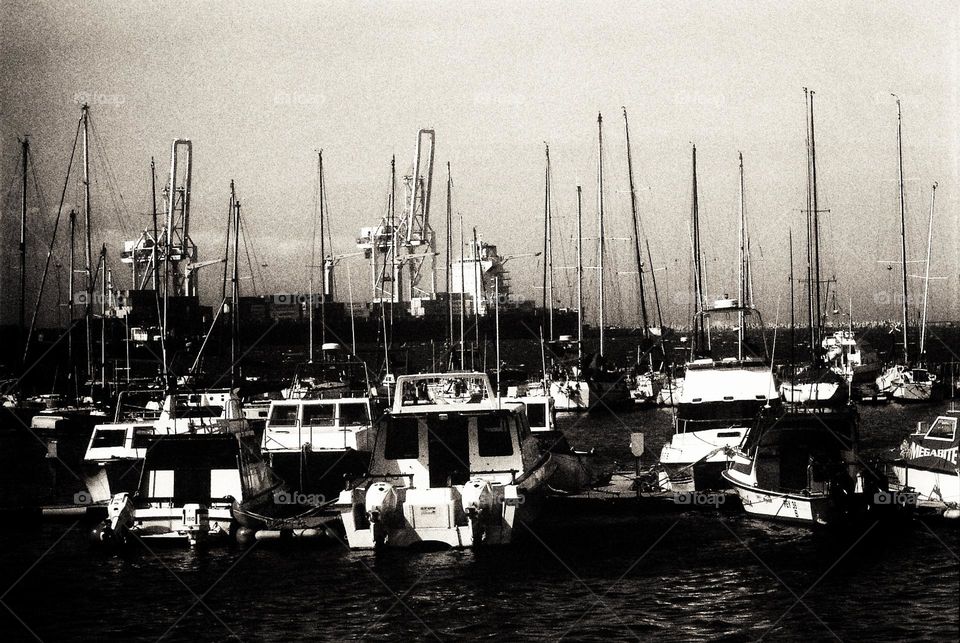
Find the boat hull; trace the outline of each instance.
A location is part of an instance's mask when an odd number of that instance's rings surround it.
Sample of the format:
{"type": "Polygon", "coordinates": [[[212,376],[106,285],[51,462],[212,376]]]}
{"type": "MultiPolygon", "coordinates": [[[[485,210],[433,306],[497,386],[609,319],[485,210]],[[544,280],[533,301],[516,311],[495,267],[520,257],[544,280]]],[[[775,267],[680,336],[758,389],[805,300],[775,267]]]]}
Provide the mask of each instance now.
{"type": "Polygon", "coordinates": [[[917,501],[918,505],[932,506],[944,509],[960,505],[960,475],[956,472],[939,471],[922,467],[912,466],[908,463],[897,463],[892,467],[894,475],[901,487],[912,489],[917,495],[917,501]]]}
{"type": "Polygon", "coordinates": [[[750,514],[766,518],[810,525],[825,525],[830,523],[835,515],[833,498],[826,495],[804,495],[783,493],[759,488],[742,483],[726,471],[721,475],[737,493],[746,512],[750,514]]]}

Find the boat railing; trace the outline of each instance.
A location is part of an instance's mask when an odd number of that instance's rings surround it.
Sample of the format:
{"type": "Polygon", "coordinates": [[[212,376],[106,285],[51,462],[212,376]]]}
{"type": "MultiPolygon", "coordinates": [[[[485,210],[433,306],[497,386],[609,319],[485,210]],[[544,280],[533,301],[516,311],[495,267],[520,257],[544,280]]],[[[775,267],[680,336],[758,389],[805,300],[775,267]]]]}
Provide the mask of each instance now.
{"type": "Polygon", "coordinates": [[[328,424],[321,424],[305,423],[298,418],[287,423],[272,421],[264,434],[265,449],[270,450],[269,442],[275,443],[278,448],[293,449],[275,436],[279,433],[295,429],[297,437],[297,449],[308,443],[312,445],[318,441],[314,438],[340,434],[344,448],[350,447],[349,436],[356,432],[369,427],[369,424],[359,424],[341,425],[336,423],[328,424]]]}

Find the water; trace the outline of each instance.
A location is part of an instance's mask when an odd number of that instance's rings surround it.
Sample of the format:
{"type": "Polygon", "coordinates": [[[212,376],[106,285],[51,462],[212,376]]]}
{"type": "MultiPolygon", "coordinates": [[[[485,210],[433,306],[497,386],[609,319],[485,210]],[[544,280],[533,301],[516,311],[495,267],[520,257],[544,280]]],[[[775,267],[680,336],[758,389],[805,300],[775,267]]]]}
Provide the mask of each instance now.
{"type": "MultiPolygon", "coordinates": [[[[89,549],[84,525],[69,521],[27,525],[6,524],[0,535],[0,565],[4,640],[174,639],[207,640],[371,639],[380,640],[438,639],[711,640],[857,639],[874,641],[903,639],[958,640],[960,581],[958,525],[925,520],[903,525],[867,525],[844,532],[815,533],[804,528],[764,522],[728,509],[644,512],[603,507],[540,521],[512,547],[473,551],[407,552],[349,552],[338,546],[281,548],[261,544],[247,550],[229,547],[200,552],[171,549],[110,554],[89,549]]],[[[574,416],[560,420],[576,447],[599,446],[601,452],[629,463],[629,432],[644,430],[649,451],[656,453],[670,432],[670,412],[652,410],[615,417],[574,416]]],[[[863,407],[862,442],[867,456],[895,447],[918,420],[931,420],[943,405],[907,407],[863,407]]]]}

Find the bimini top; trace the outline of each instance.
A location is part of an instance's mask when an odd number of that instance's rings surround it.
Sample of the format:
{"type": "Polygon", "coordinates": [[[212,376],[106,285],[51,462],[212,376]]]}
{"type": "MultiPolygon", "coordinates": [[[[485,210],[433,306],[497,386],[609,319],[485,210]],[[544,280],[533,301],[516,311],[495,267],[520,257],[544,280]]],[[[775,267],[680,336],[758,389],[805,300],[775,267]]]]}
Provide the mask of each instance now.
{"type": "Polygon", "coordinates": [[[480,372],[448,372],[446,373],[426,373],[411,375],[402,375],[397,378],[392,409],[392,413],[419,413],[435,411],[470,410],[492,410],[500,408],[511,408],[518,405],[516,402],[504,403],[496,397],[487,374],[480,372]],[[451,406],[461,407],[454,410],[451,406]]]}

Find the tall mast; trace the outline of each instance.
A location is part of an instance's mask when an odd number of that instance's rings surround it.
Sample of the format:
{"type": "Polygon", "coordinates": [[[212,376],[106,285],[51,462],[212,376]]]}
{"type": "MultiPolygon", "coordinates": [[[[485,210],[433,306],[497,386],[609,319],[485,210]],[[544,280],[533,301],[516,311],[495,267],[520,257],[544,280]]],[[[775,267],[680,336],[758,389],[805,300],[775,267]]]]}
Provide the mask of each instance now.
{"type": "Polygon", "coordinates": [[[464,245],[463,232],[463,218],[461,213],[459,219],[460,268],[461,275],[460,294],[460,349],[461,355],[460,366],[460,370],[465,370],[465,340],[464,336],[465,332],[465,298],[466,294],[465,287],[464,245]]]}
{"type": "Polygon", "coordinates": [[[106,374],[106,323],[107,301],[107,280],[106,245],[103,243],[100,253],[100,264],[98,272],[101,274],[101,307],[100,305],[101,319],[100,356],[100,382],[105,391],[107,385],[106,374]]]}
{"type": "Polygon", "coordinates": [[[583,325],[583,295],[582,291],[583,273],[582,244],[582,189],[579,184],[577,187],[577,244],[576,248],[577,258],[577,265],[576,269],[577,277],[577,324],[578,332],[577,336],[578,342],[578,368],[582,361],[583,325]]]}
{"type": "Polygon", "coordinates": [[[898,157],[898,176],[901,242],[902,288],[902,333],[904,366],[909,364],[908,334],[907,291],[907,271],[905,223],[905,210],[903,176],[902,137],[902,116],[900,98],[895,96],[897,105],[897,135],[898,157]]]}
{"type": "Polygon", "coordinates": [[[545,144],[545,155],[546,159],[545,172],[544,226],[544,250],[543,297],[548,316],[548,336],[551,341],[554,337],[553,308],[553,270],[551,192],[551,174],[549,145],[545,144]]]}
{"type": "Polygon", "coordinates": [[[92,342],[91,325],[93,294],[94,285],[92,267],[91,211],[89,164],[88,123],[89,107],[85,103],[82,107],[83,135],[83,175],[85,211],[84,215],[85,235],[85,257],[86,291],[85,314],[86,340],[87,378],[92,381],[94,377],[92,361],[92,342]]]}
{"type": "Polygon", "coordinates": [[[21,337],[25,329],[26,285],[26,230],[27,208],[28,170],[29,148],[29,140],[26,135],[22,141],[22,169],[21,202],[20,234],[19,243],[19,276],[20,280],[19,323],[21,337]]]}
{"type": "Polygon", "coordinates": [[[603,151],[602,128],[602,114],[598,114],[598,218],[598,285],[599,291],[598,295],[599,309],[599,354],[602,359],[604,352],[604,309],[605,305],[604,296],[604,251],[605,247],[604,232],[603,187],[603,151]]]}
{"type": "Polygon", "coordinates": [[[806,232],[806,282],[807,318],[809,338],[810,363],[815,364],[817,360],[817,345],[816,332],[817,308],[814,302],[814,284],[815,280],[813,218],[814,214],[813,199],[813,183],[811,161],[811,138],[810,125],[812,121],[810,117],[812,98],[812,91],[804,87],[805,101],[805,114],[804,118],[806,134],[806,168],[807,176],[805,218],[806,232]]]}
{"type": "Polygon", "coordinates": [[[925,346],[928,294],[928,290],[930,275],[930,266],[932,242],[933,224],[936,190],[938,185],[935,181],[932,186],[932,191],[930,213],[928,227],[928,238],[926,262],[924,281],[924,289],[919,350],[920,359],[925,359],[925,346]]]}
{"type": "Polygon", "coordinates": [[[636,193],[633,173],[632,158],[628,120],[626,108],[622,107],[623,111],[626,142],[626,149],[629,181],[631,210],[633,222],[634,246],[639,287],[639,299],[644,338],[649,338],[649,321],[645,298],[644,277],[641,244],[640,224],[636,201],[636,193]]]}
{"type": "Polygon", "coordinates": [[[698,191],[697,176],[696,149],[695,144],[692,148],[692,201],[691,224],[694,279],[694,331],[696,339],[696,351],[702,350],[705,342],[703,312],[703,283],[700,241],[698,191]]]}
{"type": "Polygon", "coordinates": [[[75,264],[75,246],[76,210],[71,208],[69,215],[70,236],[69,255],[68,307],[69,313],[68,335],[67,339],[68,343],[68,358],[69,378],[72,379],[74,375],[74,366],[73,343],[74,302],[75,264]]]}
{"type": "Polygon", "coordinates": [[[746,298],[746,238],[746,229],[744,195],[744,176],[742,152],[738,152],[739,166],[739,205],[740,209],[739,230],[739,255],[738,278],[738,304],[740,308],[738,315],[738,339],[737,354],[738,360],[743,360],[744,322],[744,316],[743,307],[747,305],[746,298]]]}
{"type": "MultiPolygon", "coordinates": [[[[241,205],[233,193],[234,210],[233,233],[233,241],[234,249],[232,275],[231,279],[233,307],[231,341],[231,364],[230,368],[231,388],[235,387],[234,373],[238,351],[239,319],[239,298],[240,294],[239,283],[239,265],[238,261],[239,253],[239,233],[241,213],[241,205]]],[[[233,192],[233,182],[231,182],[231,189],[233,192]]]]}
{"type": "MultiPolygon", "coordinates": [[[[326,210],[325,209],[325,191],[322,152],[322,148],[318,153],[319,197],[320,221],[319,219],[320,235],[321,275],[320,312],[321,312],[321,340],[323,344],[326,340],[326,320],[325,311],[327,283],[327,273],[325,235],[326,234],[325,221],[326,210]]],[[[312,309],[313,288],[310,294],[311,300],[310,305],[312,309]]],[[[312,276],[313,267],[311,267],[311,274],[312,276]]]]}
{"type": "Polygon", "coordinates": [[[475,350],[479,348],[479,305],[483,298],[483,288],[481,270],[481,263],[479,253],[479,245],[477,233],[477,229],[474,225],[473,230],[473,248],[475,297],[473,311],[473,320],[475,336],[475,340],[474,344],[475,350]]]}
{"type": "Polygon", "coordinates": [[[448,327],[449,335],[449,346],[452,348],[454,344],[454,323],[453,300],[451,295],[452,257],[452,187],[451,166],[448,160],[447,165],[446,208],[446,287],[448,303],[448,311],[449,323],[448,327]]]}
{"type": "Polygon", "coordinates": [[[811,214],[813,225],[812,233],[814,260],[814,277],[816,312],[814,320],[815,325],[814,346],[810,347],[815,353],[822,342],[823,301],[821,296],[820,251],[819,219],[816,163],[814,112],[814,91],[810,90],[809,94],[810,110],[810,156],[812,209],[811,214]]]}
{"type": "Polygon", "coordinates": [[[795,363],[795,318],[794,295],[795,284],[794,279],[794,267],[793,248],[792,229],[788,231],[789,247],[789,254],[790,268],[789,272],[790,286],[790,358],[791,377],[792,376],[795,363]]]}
{"type": "Polygon", "coordinates": [[[150,167],[151,171],[152,218],[153,230],[152,264],[153,262],[152,281],[154,291],[158,290],[159,274],[159,254],[158,256],[159,246],[158,215],[157,204],[156,181],[156,171],[154,158],[151,157],[150,167]]]}

